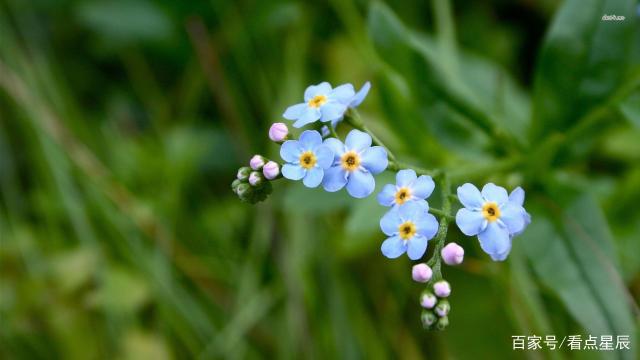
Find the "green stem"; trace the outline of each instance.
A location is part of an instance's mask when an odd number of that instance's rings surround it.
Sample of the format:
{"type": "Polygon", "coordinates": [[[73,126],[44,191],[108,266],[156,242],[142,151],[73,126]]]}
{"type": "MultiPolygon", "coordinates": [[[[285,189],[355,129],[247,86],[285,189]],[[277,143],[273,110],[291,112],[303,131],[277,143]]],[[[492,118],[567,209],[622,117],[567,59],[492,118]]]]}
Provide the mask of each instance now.
{"type": "Polygon", "coordinates": [[[333,125],[332,124],[328,124],[327,127],[328,128],[331,135],[332,136],[341,141],[342,141],[340,137],[338,135],[333,125]]]}
{"type": "Polygon", "coordinates": [[[396,157],[382,141],[365,125],[356,109],[350,108],[345,117],[346,122],[347,122],[355,128],[359,130],[363,131],[369,134],[372,139],[374,144],[381,146],[387,151],[388,158],[392,161],[396,161],[396,157]]]}
{"type": "Polygon", "coordinates": [[[446,217],[450,221],[456,219],[452,215],[440,209],[430,207],[429,210],[431,213],[440,217],[446,217]]]}
{"type": "Polygon", "coordinates": [[[435,248],[431,258],[427,263],[433,269],[433,277],[431,283],[442,279],[441,268],[441,260],[440,253],[444,245],[448,229],[449,221],[453,218],[450,214],[451,210],[451,202],[450,198],[451,192],[450,185],[450,181],[446,173],[442,178],[440,185],[442,193],[443,205],[442,212],[448,216],[442,216],[440,220],[438,232],[433,242],[435,243],[435,248]]]}

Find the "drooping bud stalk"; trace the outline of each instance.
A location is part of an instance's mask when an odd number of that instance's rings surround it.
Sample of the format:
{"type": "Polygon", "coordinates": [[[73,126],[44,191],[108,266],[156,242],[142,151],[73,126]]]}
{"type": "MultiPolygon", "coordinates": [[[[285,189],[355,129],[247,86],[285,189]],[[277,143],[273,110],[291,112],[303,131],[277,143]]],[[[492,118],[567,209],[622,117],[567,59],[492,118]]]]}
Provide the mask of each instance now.
{"type": "Polygon", "coordinates": [[[412,271],[412,276],[413,280],[418,282],[425,283],[429,281],[431,279],[432,275],[432,270],[428,265],[424,263],[420,263],[413,266],[412,271]]]}
{"type": "Polygon", "coordinates": [[[259,170],[264,166],[265,162],[265,158],[259,155],[254,155],[250,160],[249,166],[250,164],[251,169],[255,170],[259,170]]]}
{"type": "Polygon", "coordinates": [[[444,298],[449,296],[451,292],[451,288],[449,283],[444,280],[443,280],[436,282],[433,286],[433,287],[435,295],[441,298],[444,298]]]}
{"type": "Polygon", "coordinates": [[[440,317],[442,317],[447,316],[450,310],[450,306],[449,302],[445,299],[441,299],[437,304],[435,307],[434,312],[440,317]]]}
{"type": "Polygon", "coordinates": [[[264,165],[262,169],[264,177],[269,180],[273,180],[273,179],[277,178],[280,173],[280,169],[278,164],[277,163],[273,161],[269,161],[264,165]]]}
{"type": "Polygon", "coordinates": [[[253,172],[252,171],[249,177],[249,182],[252,186],[256,186],[260,185],[263,181],[263,177],[261,173],[256,171],[253,172]]]}
{"type": "Polygon", "coordinates": [[[238,170],[237,175],[237,179],[242,180],[247,180],[251,172],[251,168],[249,167],[242,167],[238,170]]]}
{"type": "Polygon", "coordinates": [[[437,297],[431,292],[427,290],[425,290],[421,295],[420,299],[420,303],[422,307],[427,309],[431,309],[436,305],[437,301],[437,297]]]}
{"type": "Polygon", "coordinates": [[[273,124],[272,125],[269,130],[269,138],[273,141],[279,143],[284,141],[287,137],[289,132],[287,127],[284,123],[278,122],[273,124]]]}
{"type": "Polygon", "coordinates": [[[462,263],[464,258],[464,249],[456,243],[452,242],[444,247],[441,252],[442,258],[447,265],[458,265],[462,263]]]}

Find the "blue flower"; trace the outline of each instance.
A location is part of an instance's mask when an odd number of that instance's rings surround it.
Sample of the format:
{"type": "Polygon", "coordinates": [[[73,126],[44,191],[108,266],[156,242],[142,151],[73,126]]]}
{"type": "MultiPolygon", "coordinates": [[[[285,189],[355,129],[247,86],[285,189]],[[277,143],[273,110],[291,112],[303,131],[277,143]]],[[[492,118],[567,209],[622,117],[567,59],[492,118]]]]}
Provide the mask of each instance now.
{"type": "Polygon", "coordinates": [[[395,207],[385,214],[380,221],[380,226],[383,232],[390,237],[381,244],[381,252],[388,258],[397,258],[406,252],[408,256],[411,260],[417,260],[421,258],[426,251],[429,240],[434,237],[438,230],[438,223],[436,219],[433,215],[428,213],[428,204],[423,201],[413,201],[405,204],[401,206],[395,207]]]}
{"type": "Polygon", "coordinates": [[[287,163],[282,166],[282,175],[286,178],[293,180],[298,180],[303,179],[304,185],[311,188],[316,187],[321,183],[326,169],[332,165],[334,157],[333,151],[327,146],[323,144],[321,134],[314,130],[306,130],[300,135],[299,140],[288,140],[283,143],[280,150],[280,155],[287,163]]]}
{"type": "Polygon", "coordinates": [[[457,188],[458,199],[465,206],[456,213],[456,222],[461,231],[466,235],[471,236],[477,235],[482,249],[495,261],[504,261],[510,252],[512,237],[523,231],[527,220],[525,216],[526,212],[522,206],[517,201],[520,194],[524,200],[524,192],[520,193],[519,191],[514,194],[514,201],[510,201],[506,190],[492,183],[485,184],[481,193],[473,184],[467,183],[457,188]]]}
{"type": "Polygon", "coordinates": [[[328,169],[322,183],[325,190],[330,192],[334,192],[341,189],[346,185],[348,193],[355,198],[363,198],[368,196],[375,190],[375,181],[373,176],[380,173],[385,170],[388,164],[387,152],[382,146],[371,146],[372,142],[371,136],[364,132],[357,130],[352,130],[347,136],[344,145],[340,140],[333,138],[329,138],[325,140],[324,144],[328,146],[333,150],[334,156],[332,167],[328,169]]]}
{"type": "Polygon", "coordinates": [[[319,120],[323,122],[333,121],[342,118],[355,94],[354,87],[350,84],[341,85],[333,89],[328,82],[323,82],[317,85],[311,85],[305,90],[304,97],[305,102],[288,107],[282,116],[289,120],[297,120],[293,125],[296,129],[319,120]]]}
{"type": "Polygon", "coordinates": [[[435,184],[433,180],[430,176],[423,175],[418,178],[415,171],[411,169],[405,169],[398,172],[396,176],[396,185],[390,184],[385,185],[382,191],[378,194],[377,198],[379,203],[384,206],[399,206],[409,201],[424,200],[429,197],[435,188],[435,184]]]}

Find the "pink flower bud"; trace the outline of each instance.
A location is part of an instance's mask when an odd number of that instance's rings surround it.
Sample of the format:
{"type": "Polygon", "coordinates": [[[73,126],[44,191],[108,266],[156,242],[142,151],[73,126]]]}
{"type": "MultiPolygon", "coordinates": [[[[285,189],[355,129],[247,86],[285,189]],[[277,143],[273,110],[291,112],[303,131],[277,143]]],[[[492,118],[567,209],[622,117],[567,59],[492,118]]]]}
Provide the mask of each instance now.
{"type": "Polygon", "coordinates": [[[432,270],[428,265],[424,263],[420,263],[413,266],[412,271],[412,276],[413,280],[419,282],[423,283],[427,282],[431,279],[432,275],[432,270]]]}
{"type": "Polygon", "coordinates": [[[273,124],[272,125],[269,130],[269,137],[272,141],[277,142],[281,142],[285,140],[288,134],[288,130],[287,126],[283,123],[278,122],[273,124]]]}
{"type": "Polygon", "coordinates": [[[276,162],[272,161],[268,161],[263,167],[263,173],[266,179],[271,180],[275,179],[279,174],[280,172],[279,166],[276,162]]]}
{"type": "Polygon", "coordinates": [[[447,297],[450,295],[451,291],[450,285],[447,281],[443,280],[436,282],[433,286],[434,291],[436,295],[437,296],[442,298],[447,297]]]}
{"type": "Polygon", "coordinates": [[[265,163],[265,159],[262,156],[258,155],[254,155],[251,159],[249,164],[252,169],[255,170],[260,170],[264,164],[265,163]]]}
{"type": "Polygon", "coordinates": [[[249,183],[253,186],[259,185],[262,180],[262,175],[258,172],[251,172],[250,176],[249,177],[249,183]]]}
{"type": "Polygon", "coordinates": [[[448,244],[442,249],[441,254],[442,258],[447,265],[458,265],[462,263],[464,258],[464,248],[453,242],[448,244]]]}
{"type": "Polygon", "coordinates": [[[425,292],[421,295],[420,302],[420,303],[423,308],[430,309],[434,307],[437,301],[436,297],[433,293],[429,292],[425,292]]]}

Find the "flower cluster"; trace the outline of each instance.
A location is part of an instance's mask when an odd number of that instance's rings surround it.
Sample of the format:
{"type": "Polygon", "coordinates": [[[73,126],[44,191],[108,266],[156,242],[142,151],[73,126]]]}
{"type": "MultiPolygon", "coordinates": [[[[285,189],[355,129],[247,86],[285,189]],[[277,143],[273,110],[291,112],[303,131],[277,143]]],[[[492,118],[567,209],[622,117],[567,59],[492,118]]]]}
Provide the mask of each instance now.
{"type": "Polygon", "coordinates": [[[313,127],[301,132],[297,138],[291,135],[286,124],[278,122],[271,126],[268,135],[271,140],[280,145],[279,154],[282,161],[268,159],[257,154],[249,161],[249,167],[241,167],[232,185],[233,190],[242,200],[252,203],[264,200],[272,191],[271,181],[281,178],[302,182],[304,186],[311,188],[321,187],[327,192],[335,192],[345,188],[349,195],[358,199],[370,196],[375,190],[375,176],[388,169],[397,170],[395,184],[385,184],[377,195],[378,204],[390,208],[379,221],[380,228],[387,237],[381,244],[381,252],[386,258],[395,259],[406,253],[409,260],[418,261],[424,258],[430,242],[435,242],[431,258],[412,267],[412,279],[426,286],[419,299],[422,310],[421,320],[425,328],[442,330],[448,326],[451,307],[447,299],[451,292],[451,284],[442,278],[441,263],[453,266],[463,263],[465,250],[453,241],[445,245],[449,223],[454,220],[463,235],[477,236],[481,249],[495,261],[505,261],[511,249],[513,238],[523,232],[532,219],[524,207],[524,190],[518,187],[509,194],[504,188],[491,183],[484,185],[481,191],[469,182],[457,187],[457,197],[451,193],[447,176],[441,171],[430,172],[401,165],[377,137],[364,126],[356,110],[371,89],[368,81],[357,93],[351,83],[333,87],[326,82],[307,87],[303,95],[304,102],[288,107],[283,114],[284,118],[293,122],[293,128],[313,127]],[[431,208],[428,200],[436,188],[437,182],[441,191],[442,209],[431,208]],[[352,127],[343,141],[337,133],[337,126],[343,121],[352,127]],[[451,199],[458,199],[462,206],[453,217],[451,211],[451,199]]]}

